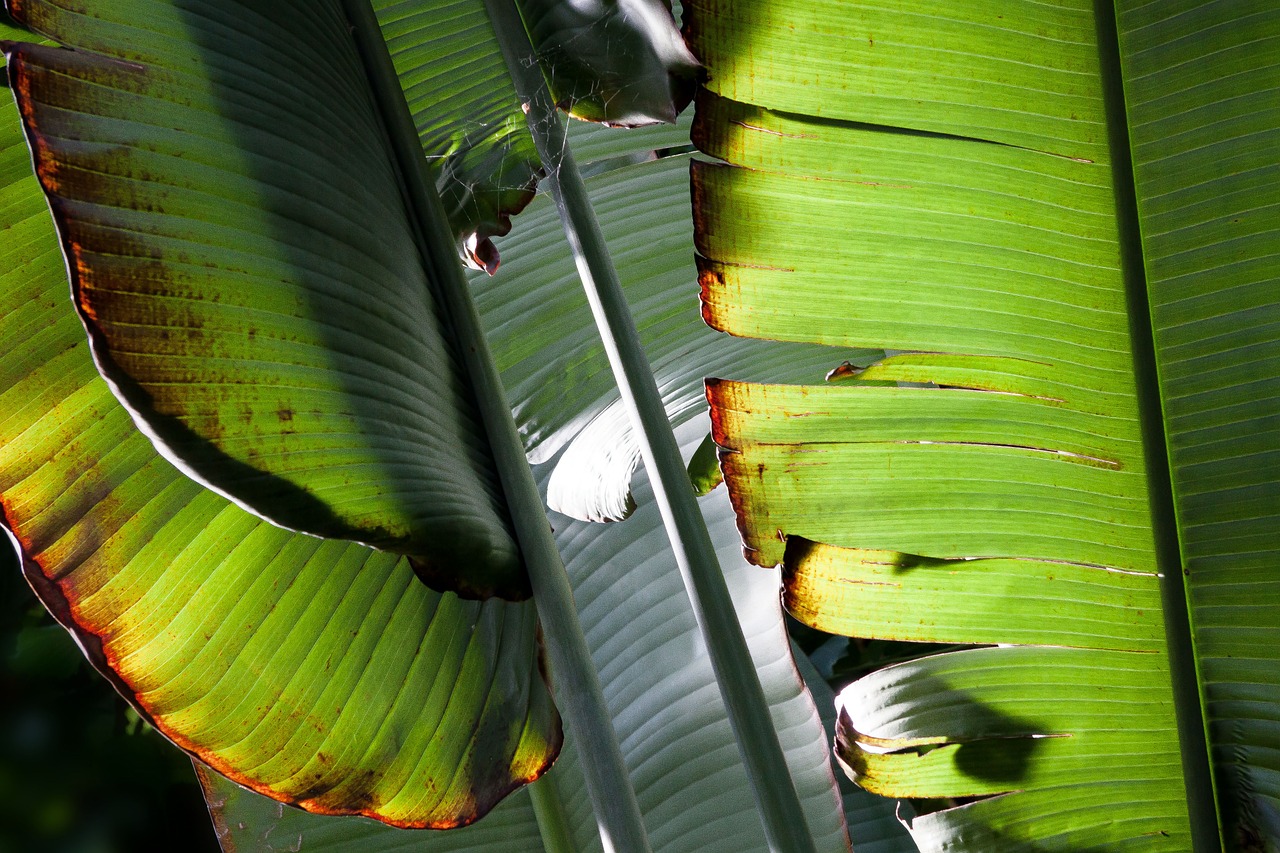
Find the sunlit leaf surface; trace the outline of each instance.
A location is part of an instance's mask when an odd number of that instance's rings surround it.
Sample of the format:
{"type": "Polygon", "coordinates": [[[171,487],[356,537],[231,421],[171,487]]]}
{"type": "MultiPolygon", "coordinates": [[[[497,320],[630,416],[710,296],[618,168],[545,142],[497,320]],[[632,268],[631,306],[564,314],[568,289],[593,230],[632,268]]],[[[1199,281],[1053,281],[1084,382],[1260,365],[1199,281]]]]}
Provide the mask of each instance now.
{"type": "Polygon", "coordinates": [[[1280,369],[1277,347],[1280,204],[1276,10],[1260,3],[1119,4],[1118,14],[1092,3],[826,4],[698,1],[685,10],[694,49],[710,71],[692,135],[701,149],[726,163],[694,166],[695,217],[705,316],[731,334],[899,351],[866,370],[848,369],[826,386],[783,387],[724,380],[708,384],[723,464],[752,560],[784,566],[788,606],[809,623],[855,636],[1000,645],[906,663],[860,680],[844,694],[840,752],[851,774],[868,790],[937,801],[911,822],[922,850],[1174,850],[1219,844],[1211,787],[1215,783],[1228,848],[1254,849],[1272,834],[1280,781],[1273,747],[1279,735],[1280,469],[1276,464],[1280,369]],[[1209,730],[1215,779],[1196,734],[1209,730]]]}

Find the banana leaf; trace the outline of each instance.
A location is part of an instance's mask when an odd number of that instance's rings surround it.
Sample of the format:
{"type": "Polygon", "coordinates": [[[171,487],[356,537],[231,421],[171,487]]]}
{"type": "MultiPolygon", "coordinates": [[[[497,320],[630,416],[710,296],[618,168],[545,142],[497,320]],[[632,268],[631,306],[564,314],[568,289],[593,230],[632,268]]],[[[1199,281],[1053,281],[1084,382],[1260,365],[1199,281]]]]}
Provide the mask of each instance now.
{"type": "Polygon", "coordinates": [[[1280,15],[1271,3],[884,3],[696,2],[684,10],[692,48],[708,68],[692,135],[709,160],[692,168],[704,315],[715,328],[737,335],[895,351],[864,371],[838,365],[826,385],[784,386],[713,380],[708,386],[723,467],[752,560],[783,567],[788,608],[812,626],[857,636],[979,646],[883,669],[843,693],[838,751],[849,773],[867,790],[918,801],[910,830],[922,850],[1275,850],[1280,843],[1280,453],[1280,64],[1280,15]]]}
{"type": "MultiPolygon", "coordinates": [[[[7,75],[20,107],[41,187],[29,175],[31,161],[11,114],[5,116],[5,284],[0,314],[8,347],[4,359],[5,431],[0,442],[4,521],[18,542],[28,580],[97,666],[159,731],[210,765],[259,791],[320,813],[366,814],[399,826],[450,827],[474,821],[507,793],[545,772],[561,744],[560,724],[543,677],[537,622],[532,605],[435,592],[418,579],[469,596],[527,597],[527,584],[457,352],[463,344],[438,309],[434,275],[454,258],[419,253],[398,172],[347,22],[337,4],[105,3],[68,7],[36,1],[9,4],[16,21],[68,47],[5,43],[7,75]],[[65,281],[40,188],[48,197],[90,343],[76,318],[64,312],[65,281]]],[[[404,68],[433,33],[431,21],[382,8],[404,68]]],[[[425,138],[438,117],[424,106],[414,116],[425,138]]]]}
{"type": "MultiPolygon", "coordinates": [[[[600,525],[553,516],[588,635],[655,849],[664,853],[744,853],[767,850],[742,765],[704,653],[644,473],[639,474],[636,491],[638,509],[624,524],[600,525]]],[[[224,850],[253,853],[301,840],[303,850],[331,850],[519,853],[602,850],[596,827],[582,784],[580,763],[587,760],[569,739],[555,766],[536,784],[558,805],[569,842],[564,848],[543,840],[554,821],[533,807],[527,789],[515,794],[474,825],[444,834],[408,834],[358,818],[328,818],[291,809],[245,790],[212,773],[201,774],[224,850]]],[[[777,602],[778,577],[747,564],[736,551],[733,514],[723,491],[703,499],[703,510],[717,539],[744,626],[806,808],[806,816],[819,851],[848,851],[849,843],[835,791],[829,743],[817,720],[818,710],[794,673],[777,602]]],[[[860,802],[867,827],[898,829],[890,804],[878,811],[860,802]]],[[[706,420],[692,420],[680,430],[686,448],[698,443],[706,420]]],[[[906,845],[886,850],[914,850],[903,832],[906,845]]]]}
{"type": "MultiPolygon", "coordinates": [[[[541,772],[559,745],[559,727],[538,675],[535,625],[529,605],[467,601],[421,588],[407,560],[355,544],[327,543],[266,524],[184,478],[139,436],[93,371],[81,332],[58,291],[65,289],[54,240],[43,220],[39,190],[25,172],[27,156],[10,123],[6,199],[23,199],[10,225],[26,229],[32,240],[12,243],[16,285],[5,293],[17,304],[36,301],[56,322],[46,350],[15,346],[6,363],[13,385],[10,400],[39,399],[4,442],[5,506],[22,542],[28,576],[114,684],[166,735],[218,770],[274,797],[316,812],[360,813],[400,826],[448,826],[473,821],[507,791],[541,772]],[[112,428],[39,469],[46,476],[78,483],[99,455],[128,454],[133,462],[91,488],[70,488],[57,512],[44,512],[58,488],[33,475],[26,464],[56,457],[69,437],[90,431],[101,422],[112,428]],[[33,518],[42,513],[55,525],[68,524],[85,544],[68,556],[49,544],[62,530],[44,531],[33,518]],[[439,786],[446,775],[457,790],[441,803],[412,802],[412,793],[439,786]],[[490,766],[503,734],[520,750],[507,768],[490,766]],[[93,610],[81,605],[82,582],[112,587],[93,610]],[[95,401],[93,409],[68,419],[64,399],[77,396],[95,401]],[[408,779],[385,771],[389,763],[408,764],[417,756],[423,764],[408,779]],[[94,548],[94,534],[129,541],[131,548],[94,548]],[[329,675],[333,655],[347,650],[341,681],[329,675]],[[162,689],[148,686],[157,661],[164,662],[162,689]],[[118,504],[126,507],[105,529],[101,515],[118,504]],[[218,523],[189,512],[191,503],[201,503],[218,523]],[[399,803],[386,801],[391,789],[407,792],[399,803]],[[183,669],[199,649],[197,673],[183,669]],[[412,668],[400,684],[397,667],[412,668]],[[337,559],[345,571],[336,573],[328,561],[337,559]],[[131,510],[145,501],[147,516],[131,510]],[[71,353],[59,362],[48,353],[71,353]],[[294,767],[315,768],[304,775],[294,767]]],[[[719,804],[724,813],[698,831],[673,823],[666,833],[691,845],[713,838],[742,850],[759,840],[753,809],[722,710],[707,691],[714,682],[704,652],[681,653],[684,674],[678,685],[662,676],[647,705],[675,715],[677,686],[687,707],[659,737],[642,741],[643,773],[677,780],[652,787],[646,803],[660,815],[691,796],[719,804]],[[688,751],[714,755],[714,764],[689,765],[688,751]]],[[[771,665],[780,715],[823,849],[848,848],[815,718],[786,661],[784,638],[775,612],[758,616],[755,644],[771,665]]],[[[574,426],[616,409],[616,392],[605,384],[600,346],[585,337],[591,327],[580,296],[573,300],[575,335],[533,338],[528,320],[506,327],[510,339],[533,342],[530,357],[540,367],[572,358],[582,365],[582,374],[560,376],[558,410],[541,410],[537,416],[561,445],[575,437],[574,426]]],[[[671,384],[672,416],[687,421],[701,400],[700,372],[676,358],[698,334],[703,348],[715,337],[699,324],[695,311],[670,312],[670,293],[693,279],[688,250],[665,276],[640,280],[661,350],[676,350],[664,358],[664,383],[671,384]]],[[[669,219],[662,242],[646,246],[652,258],[686,247],[688,221],[686,162],[676,159],[649,173],[651,203],[626,207],[639,215],[615,225],[619,234],[633,233],[638,223],[651,230],[669,219]]],[[[501,275],[508,286],[481,285],[497,326],[509,322],[497,308],[544,300],[563,286],[573,263],[563,249],[552,265],[532,256],[501,275]]],[[[83,153],[73,125],[60,125],[69,138],[50,138],[50,123],[69,119],[57,107],[38,100],[26,103],[38,146],[45,145],[46,173],[83,153]]],[[[640,130],[631,142],[589,139],[584,148],[605,163],[651,159],[644,151],[683,145],[682,137],[640,130]]],[[[430,27],[412,16],[383,18],[392,53],[403,69],[415,69],[413,56],[427,48],[412,39],[430,27]]],[[[607,636],[619,636],[617,624],[634,618],[633,591],[621,582],[598,593],[614,602],[597,610],[607,636]]],[[[596,829],[581,790],[581,778],[565,768],[579,842],[589,848],[596,829]]],[[[685,644],[697,647],[684,601],[670,573],[647,588],[676,608],[685,644]]],[[[139,27],[123,9],[115,20],[63,21],[68,32],[114,35],[139,27]]],[[[153,37],[128,40],[129,50],[173,48],[163,28],[175,18],[149,16],[141,27],[153,37]]],[[[409,84],[404,83],[420,131],[429,150],[433,100],[409,84]]],[[[115,204],[78,198],[68,202],[54,201],[76,209],[59,220],[65,231],[86,208],[107,220],[121,215],[115,204]]],[[[50,79],[85,58],[66,52],[18,53],[18,66],[34,57],[55,68],[50,79]]],[[[578,537],[658,536],[653,517],[644,527],[595,535],[586,524],[574,528],[578,537]]],[[[199,187],[223,201],[238,178],[225,173],[199,187]]],[[[192,334],[195,346],[249,347],[224,331],[220,337],[192,334]]],[[[614,492],[627,490],[634,464],[613,470],[605,478],[614,492]]],[[[807,365],[792,362],[783,377],[813,375],[819,358],[815,348],[797,347],[812,352],[807,365]]],[[[5,314],[7,336],[32,325],[31,316],[16,309],[5,314]]],[[[554,232],[548,210],[528,231],[532,245],[554,232]]],[[[293,431],[299,409],[283,404],[267,411],[293,431]]],[[[181,211],[195,221],[189,235],[203,238],[203,207],[193,203],[181,211]]],[[[140,119],[131,108],[102,121],[110,131],[140,119]]],[[[769,367],[761,347],[746,344],[733,355],[741,363],[754,351],[762,367],[769,367]]],[[[632,174],[609,189],[621,199],[642,181],[632,174]]],[[[265,307],[256,299],[245,299],[227,322],[265,307]]],[[[342,837],[350,826],[377,826],[357,821],[318,824],[342,837]]],[[[124,193],[141,217],[158,212],[138,202],[145,192],[124,193]]],[[[755,600],[772,584],[767,578],[750,578],[755,600]]],[[[146,144],[118,148],[122,157],[145,156],[146,144]]],[[[668,636],[642,638],[661,652],[672,647],[668,636]]],[[[231,352],[224,357],[228,369],[244,369],[243,360],[231,352]]],[[[333,248],[313,234],[309,247],[318,254],[333,248]]],[[[135,139],[151,143],[164,135],[145,128],[135,139]]],[[[214,252],[236,253],[246,247],[238,239],[214,252]]],[[[168,165],[180,172],[191,151],[185,150],[168,165]]],[[[164,184],[149,173],[119,180],[164,184]]],[[[157,219],[166,228],[178,208],[169,207],[157,219]]],[[[133,73],[137,69],[101,62],[110,72],[133,73]]],[[[617,689],[635,691],[637,678],[628,676],[617,689]]],[[[19,94],[30,98],[31,83],[20,77],[19,94]]],[[[66,94],[46,80],[50,100],[66,94]]],[[[440,179],[445,186],[464,180],[451,172],[440,179]]],[[[280,385],[253,375],[252,385],[280,385]]],[[[260,295],[279,304],[280,294],[264,291],[260,295]]],[[[566,314],[560,311],[558,331],[566,331],[566,314]]],[[[245,404],[245,412],[258,413],[261,406],[245,404]]],[[[163,186],[156,198],[172,202],[163,186]]],[[[296,335],[283,334],[284,343],[297,343],[296,335]]],[[[96,99],[85,108],[104,112],[96,99]]]]}

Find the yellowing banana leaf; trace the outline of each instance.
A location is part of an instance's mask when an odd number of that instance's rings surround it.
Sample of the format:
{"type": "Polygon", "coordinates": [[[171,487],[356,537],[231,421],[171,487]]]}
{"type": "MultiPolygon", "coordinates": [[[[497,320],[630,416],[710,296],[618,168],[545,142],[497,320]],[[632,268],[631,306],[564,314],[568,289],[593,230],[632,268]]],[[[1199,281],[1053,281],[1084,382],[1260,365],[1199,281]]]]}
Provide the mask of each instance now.
{"type": "Polygon", "coordinates": [[[867,370],[839,369],[828,384],[791,387],[716,380],[708,385],[724,471],[753,560],[783,566],[788,607],[811,625],[856,636],[991,646],[904,663],[863,678],[843,694],[839,756],[865,789],[922,801],[910,829],[921,850],[1272,850],[1280,838],[1280,357],[1280,64],[1280,15],[1270,3],[834,3],[696,1],[684,10],[688,35],[708,73],[692,135],[701,149],[723,163],[696,162],[692,174],[704,314],[730,334],[898,351],[867,370]]]}
{"type": "MultiPolygon", "coordinates": [[[[37,1],[14,6],[19,21],[76,49],[69,51],[16,46],[10,68],[44,187],[50,196],[98,363],[163,454],[206,484],[279,525],[320,536],[351,539],[408,556],[427,582],[470,595],[521,598],[528,593],[473,403],[458,364],[458,343],[435,301],[441,263],[416,232],[419,215],[406,209],[400,172],[375,100],[370,57],[361,57],[341,5],[281,4],[252,9],[237,3],[140,3],[65,8],[37,1]]],[[[457,74],[450,64],[458,45],[488,61],[480,85],[503,70],[482,12],[392,6],[382,9],[419,130],[433,151],[462,144],[448,138],[465,104],[446,111],[421,85],[457,74]],[[441,17],[460,29],[455,36],[432,24],[441,17]],[[439,61],[428,76],[418,71],[428,57],[439,61]]],[[[494,106],[519,114],[508,83],[481,99],[482,145],[462,145],[493,168],[487,179],[506,184],[508,121],[498,129],[494,106]]],[[[474,173],[444,170],[441,180],[450,188],[474,173]]],[[[636,46],[614,58],[635,60],[647,49],[636,46]]]]}
{"type": "Polygon", "coordinates": [[[11,106],[4,107],[0,154],[4,239],[0,246],[0,336],[8,343],[0,359],[0,492],[4,523],[21,545],[24,573],[51,612],[71,631],[93,664],[166,736],[223,773],[266,794],[321,812],[366,814],[402,826],[450,826],[476,819],[515,787],[546,770],[561,741],[559,720],[538,670],[537,623],[532,603],[466,601],[430,590],[417,581],[407,559],[352,543],[322,540],[273,526],[192,481],[156,454],[94,369],[82,326],[69,303],[62,257],[11,106]]]}
{"type": "Polygon", "coordinates": [[[100,369],[163,454],[201,481],[281,526],[318,536],[350,539],[412,557],[432,583],[476,595],[528,596],[527,586],[478,414],[465,384],[457,350],[431,289],[432,264],[454,262],[420,255],[395,166],[370,93],[359,55],[340,9],[282,4],[250,14],[232,5],[196,11],[162,5],[146,12],[106,3],[93,16],[32,4],[24,20],[78,49],[20,46],[10,54],[10,73],[40,176],[57,220],[77,301],[100,369]],[[296,37],[304,26],[318,28],[310,41],[296,37]]]}

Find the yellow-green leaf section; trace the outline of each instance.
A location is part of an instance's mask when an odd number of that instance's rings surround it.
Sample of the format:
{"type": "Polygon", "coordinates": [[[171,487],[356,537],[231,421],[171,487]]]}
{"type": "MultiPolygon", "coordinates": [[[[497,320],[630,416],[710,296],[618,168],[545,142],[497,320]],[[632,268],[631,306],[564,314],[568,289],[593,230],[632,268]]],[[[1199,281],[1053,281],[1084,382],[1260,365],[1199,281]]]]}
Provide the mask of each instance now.
{"type": "Polygon", "coordinates": [[[1280,433],[1280,268],[1279,65],[1280,12],[1265,3],[1100,4],[1080,2],[811,3],[697,1],[686,9],[686,28],[709,73],[692,134],[700,149],[723,162],[694,164],[694,210],[704,318],[730,334],[897,351],[868,370],[838,369],[825,387],[765,386],[727,380],[708,383],[721,459],[747,546],[757,563],[784,565],[788,607],[811,624],[857,636],[995,645],[892,667],[857,682],[844,697],[840,753],[860,785],[893,796],[944,800],[909,822],[921,850],[1256,850],[1280,837],[1280,433]]]}
{"type": "Polygon", "coordinates": [[[111,394],[92,364],[84,331],[70,303],[62,257],[13,107],[6,104],[0,117],[0,356],[0,507],[5,525],[21,545],[25,575],[52,612],[75,636],[92,661],[151,723],[179,745],[246,786],[315,812],[363,814],[403,826],[450,826],[475,820],[514,787],[540,774],[552,761],[561,740],[559,721],[539,672],[535,612],[531,603],[477,602],[431,591],[416,580],[407,559],[352,543],[322,540],[273,526],[193,482],[158,456],[111,394]]]}

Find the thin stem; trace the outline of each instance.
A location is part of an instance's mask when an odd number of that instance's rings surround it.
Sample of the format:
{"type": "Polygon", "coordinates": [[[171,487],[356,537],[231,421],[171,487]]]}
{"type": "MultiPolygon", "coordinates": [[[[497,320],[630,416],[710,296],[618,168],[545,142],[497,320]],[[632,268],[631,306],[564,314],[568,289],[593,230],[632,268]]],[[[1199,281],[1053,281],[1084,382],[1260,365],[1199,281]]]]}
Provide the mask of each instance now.
{"type": "Polygon", "coordinates": [[[563,122],[554,105],[514,0],[484,0],[518,93],[526,105],[528,124],[547,173],[547,177],[613,372],[633,423],[672,547],[710,656],[771,849],[785,853],[809,853],[815,849],[758,676],[654,378],[582,180],[568,147],[563,122]]]}
{"type": "Polygon", "coordinates": [[[570,584],[497,371],[464,276],[442,206],[390,56],[369,0],[342,0],[404,178],[407,199],[417,221],[421,252],[460,343],[464,362],[485,425],[530,578],[556,684],[558,703],[584,759],[582,765],[588,793],[594,805],[605,851],[645,853],[650,850],[639,809],[594,665],[580,625],[570,584]]]}
{"type": "Polygon", "coordinates": [[[563,804],[552,780],[545,777],[527,786],[535,817],[543,843],[545,853],[576,853],[576,848],[572,838],[563,804]]]}

